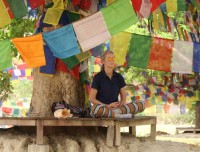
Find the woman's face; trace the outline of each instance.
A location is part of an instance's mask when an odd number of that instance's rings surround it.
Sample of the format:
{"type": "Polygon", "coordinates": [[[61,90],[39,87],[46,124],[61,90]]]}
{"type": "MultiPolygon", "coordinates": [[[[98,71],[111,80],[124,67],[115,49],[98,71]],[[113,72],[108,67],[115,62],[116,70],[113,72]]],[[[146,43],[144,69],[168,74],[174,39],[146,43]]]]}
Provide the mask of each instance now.
{"type": "Polygon", "coordinates": [[[106,53],[105,59],[103,63],[105,67],[109,68],[113,68],[113,70],[116,65],[115,61],[115,57],[113,53],[108,53],[107,55],[106,53]]]}

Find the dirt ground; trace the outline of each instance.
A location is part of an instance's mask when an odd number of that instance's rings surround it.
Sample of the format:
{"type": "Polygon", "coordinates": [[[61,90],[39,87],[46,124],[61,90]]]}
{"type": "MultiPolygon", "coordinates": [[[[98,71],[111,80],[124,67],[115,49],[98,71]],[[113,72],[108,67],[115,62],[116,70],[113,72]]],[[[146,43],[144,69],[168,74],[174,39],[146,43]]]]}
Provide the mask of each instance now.
{"type": "MultiPolygon", "coordinates": [[[[83,133],[70,134],[63,132],[45,136],[44,140],[45,144],[50,145],[50,152],[200,152],[200,135],[198,132],[197,134],[189,133],[171,134],[164,132],[158,131],[157,134],[156,141],[151,141],[147,134],[141,138],[140,130],[148,129],[140,127],[137,131],[137,138],[132,137],[131,135],[125,132],[126,128],[120,131],[123,131],[122,136],[122,142],[121,146],[109,148],[105,143],[106,137],[105,131],[100,130],[98,134],[88,133],[83,133]]],[[[0,152],[27,152],[29,144],[35,144],[35,133],[28,131],[24,131],[18,127],[13,128],[5,130],[6,129],[0,129],[0,152]]]]}

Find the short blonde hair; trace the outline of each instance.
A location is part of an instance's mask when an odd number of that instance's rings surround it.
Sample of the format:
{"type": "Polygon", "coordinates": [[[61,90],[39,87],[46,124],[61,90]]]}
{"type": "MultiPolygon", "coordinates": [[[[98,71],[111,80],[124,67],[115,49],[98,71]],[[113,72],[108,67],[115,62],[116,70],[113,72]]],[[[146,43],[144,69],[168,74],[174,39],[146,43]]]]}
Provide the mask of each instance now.
{"type": "MultiPolygon", "coordinates": [[[[105,61],[106,55],[109,54],[114,54],[114,52],[110,50],[106,50],[106,51],[102,53],[101,57],[101,61],[105,61]]],[[[101,68],[101,71],[104,70],[104,63],[101,68]]]]}
{"type": "Polygon", "coordinates": [[[110,50],[106,50],[106,51],[102,53],[101,58],[102,61],[104,61],[106,57],[107,54],[114,54],[114,52],[110,50]]]}

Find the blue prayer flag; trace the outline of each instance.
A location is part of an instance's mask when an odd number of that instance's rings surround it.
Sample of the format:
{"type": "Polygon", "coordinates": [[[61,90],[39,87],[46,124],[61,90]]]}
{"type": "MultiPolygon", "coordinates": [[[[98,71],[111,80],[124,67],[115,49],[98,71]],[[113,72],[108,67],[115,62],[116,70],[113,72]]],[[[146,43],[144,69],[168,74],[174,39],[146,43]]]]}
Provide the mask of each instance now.
{"type": "Polygon", "coordinates": [[[75,35],[72,24],[70,24],[68,25],[50,32],[47,32],[43,33],[43,37],[44,37],[46,43],[49,47],[55,56],[61,59],[67,58],[69,57],[80,53],[80,51],[77,40],[75,36],[75,35]]]}

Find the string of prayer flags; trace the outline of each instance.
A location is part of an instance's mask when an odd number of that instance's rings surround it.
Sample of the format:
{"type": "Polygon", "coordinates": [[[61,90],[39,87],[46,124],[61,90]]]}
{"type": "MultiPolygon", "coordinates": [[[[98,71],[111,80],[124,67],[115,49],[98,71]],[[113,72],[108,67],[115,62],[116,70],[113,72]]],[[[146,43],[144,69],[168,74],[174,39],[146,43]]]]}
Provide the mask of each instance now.
{"type": "Polygon", "coordinates": [[[6,7],[3,2],[3,0],[0,0],[0,11],[1,9],[0,18],[0,28],[1,28],[11,23],[11,20],[6,8],[6,7]]]}
{"type": "Polygon", "coordinates": [[[105,8],[101,9],[101,11],[103,15],[105,21],[109,31],[112,36],[130,27],[138,21],[137,17],[131,5],[130,0],[118,0],[114,2],[110,5],[105,8]]]}
{"type": "Polygon", "coordinates": [[[40,6],[40,5],[44,5],[45,4],[45,0],[29,0],[29,2],[32,10],[33,9],[34,9],[40,6]]]}
{"type": "Polygon", "coordinates": [[[104,21],[104,19],[101,12],[97,12],[97,13],[74,23],[73,24],[74,29],[76,33],[77,38],[81,47],[84,52],[89,50],[102,43],[110,39],[111,37],[111,36],[108,30],[104,21]]]}
{"type": "Polygon", "coordinates": [[[28,10],[26,5],[25,4],[24,0],[7,0],[8,3],[11,10],[12,10],[12,14],[13,13],[15,18],[18,19],[22,18],[22,17],[26,16],[27,13],[28,15],[28,10]]]}
{"type": "Polygon", "coordinates": [[[194,42],[193,48],[194,46],[194,50],[193,54],[194,52],[193,57],[193,71],[199,73],[200,73],[200,61],[199,63],[200,59],[200,43],[198,43],[194,42]]]}
{"type": "Polygon", "coordinates": [[[43,38],[44,36],[45,41],[55,56],[61,59],[67,58],[69,57],[80,53],[80,51],[77,40],[75,36],[74,30],[73,29],[72,24],[70,24],[68,25],[50,32],[47,32],[43,33],[43,38]]]}
{"type": "Polygon", "coordinates": [[[58,25],[60,19],[63,12],[63,10],[56,8],[48,8],[48,9],[44,18],[44,23],[55,25],[58,25]]]}
{"type": "Polygon", "coordinates": [[[135,35],[133,34],[131,38],[130,47],[129,46],[128,57],[128,66],[133,66],[141,68],[147,68],[149,56],[150,49],[152,42],[152,41],[151,37],[139,35],[135,35]]]}
{"type": "Polygon", "coordinates": [[[148,69],[151,69],[163,71],[170,72],[171,65],[172,51],[173,46],[174,42],[173,40],[170,40],[158,38],[152,38],[152,43],[151,45],[149,58],[148,65],[148,69]]]}
{"type": "Polygon", "coordinates": [[[12,62],[11,49],[11,44],[9,40],[4,40],[0,41],[0,56],[4,58],[1,58],[0,63],[0,71],[12,66],[12,62]]]}
{"type": "Polygon", "coordinates": [[[53,57],[53,54],[50,49],[47,45],[44,45],[44,50],[46,62],[46,65],[41,67],[40,68],[40,73],[51,74],[55,74],[55,65],[56,59],[54,55],[53,57]]]}
{"type": "Polygon", "coordinates": [[[110,41],[110,48],[113,52],[114,51],[115,56],[116,60],[116,63],[119,65],[124,65],[125,61],[126,61],[126,57],[130,42],[131,38],[131,33],[123,32],[122,32],[118,34],[113,36],[110,41]]]}
{"type": "Polygon", "coordinates": [[[173,73],[191,73],[192,71],[193,54],[193,43],[189,42],[181,41],[174,41],[174,46],[172,54],[172,58],[171,71],[173,73]]]}
{"type": "Polygon", "coordinates": [[[62,59],[62,61],[66,64],[68,69],[71,70],[72,69],[77,65],[90,57],[91,55],[90,51],[86,51],[88,52],[85,52],[78,54],[74,56],[72,56],[68,58],[62,59]]]}
{"type": "Polygon", "coordinates": [[[12,39],[12,41],[15,46],[27,64],[29,68],[33,68],[41,66],[46,65],[45,57],[44,53],[43,42],[42,34],[37,34],[32,36],[21,38],[16,38],[12,39]]]}

